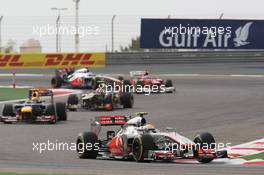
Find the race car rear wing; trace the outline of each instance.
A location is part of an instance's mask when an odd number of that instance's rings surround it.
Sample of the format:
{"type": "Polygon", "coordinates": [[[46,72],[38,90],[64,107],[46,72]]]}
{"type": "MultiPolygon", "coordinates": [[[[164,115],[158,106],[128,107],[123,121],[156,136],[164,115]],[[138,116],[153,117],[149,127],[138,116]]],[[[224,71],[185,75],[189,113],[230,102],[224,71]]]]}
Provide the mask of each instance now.
{"type": "Polygon", "coordinates": [[[37,94],[38,97],[50,96],[51,98],[52,104],[53,102],[53,91],[45,88],[32,88],[34,89],[30,89],[29,92],[29,99],[32,99],[33,96],[37,94]]]}
{"type": "Polygon", "coordinates": [[[53,95],[53,91],[48,89],[40,88],[36,88],[38,89],[30,89],[29,92],[29,97],[32,97],[32,94],[35,92],[37,92],[39,96],[52,96],[53,95]]]}
{"type": "Polygon", "coordinates": [[[139,77],[146,74],[147,71],[130,71],[130,77],[139,77]]]}
{"type": "Polygon", "coordinates": [[[100,123],[101,126],[108,126],[121,125],[121,126],[127,123],[128,119],[128,117],[126,116],[122,116],[118,115],[116,116],[100,116],[95,118],[95,120],[99,123],[100,123]]]}

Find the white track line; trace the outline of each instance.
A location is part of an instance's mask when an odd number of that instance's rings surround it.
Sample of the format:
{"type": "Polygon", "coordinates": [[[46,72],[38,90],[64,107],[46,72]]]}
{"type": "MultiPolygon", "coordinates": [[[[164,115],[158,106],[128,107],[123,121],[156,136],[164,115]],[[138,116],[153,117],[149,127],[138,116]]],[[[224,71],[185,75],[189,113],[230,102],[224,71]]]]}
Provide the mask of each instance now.
{"type": "MultiPolygon", "coordinates": [[[[15,74],[16,77],[39,77],[48,76],[48,73],[47,75],[45,74],[15,74]]],[[[0,77],[11,77],[14,75],[12,74],[0,74],[0,77]]]]}
{"type": "Polygon", "coordinates": [[[234,77],[247,77],[252,78],[250,77],[255,78],[263,78],[264,76],[264,75],[238,75],[240,74],[236,75],[234,74],[229,76],[234,77]]]}
{"type": "MultiPolygon", "coordinates": [[[[159,76],[176,77],[230,77],[247,78],[264,78],[264,73],[263,75],[259,75],[241,74],[182,74],[178,73],[180,74],[152,74],[155,76],[159,76]]],[[[47,76],[49,77],[53,75],[51,74],[16,74],[16,77],[43,77],[47,76]]],[[[125,76],[128,74],[102,74],[100,75],[110,76],[125,76]]],[[[0,77],[11,77],[14,75],[12,74],[0,74],[0,77]]],[[[97,74],[99,75],[101,74],[97,74]]]]}

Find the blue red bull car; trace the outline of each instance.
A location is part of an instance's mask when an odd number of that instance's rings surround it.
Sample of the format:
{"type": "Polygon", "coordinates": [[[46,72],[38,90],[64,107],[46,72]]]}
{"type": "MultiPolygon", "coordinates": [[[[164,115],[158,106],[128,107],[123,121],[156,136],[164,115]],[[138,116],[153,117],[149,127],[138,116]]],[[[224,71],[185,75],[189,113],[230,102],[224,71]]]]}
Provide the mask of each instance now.
{"type": "Polygon", "coordinates": [[[12,104],[6,104],[3,106],[2,115],[0,115],[0,122],[2,122],[6,124],[19,123],[23,122],[26,123],[45,123],[54,124],[58,121],[63,121],[67,120],[67,115],[66,104],[63,102],[57,102],[55,103],[53,99],[53,93],[51,90],[39,89],[31,89],[29,92],[29,99],[27,100],[12,104]],[[46,97],[50,97],[50,102],[46,103],[43,99],[40,98],[46,97]]]}

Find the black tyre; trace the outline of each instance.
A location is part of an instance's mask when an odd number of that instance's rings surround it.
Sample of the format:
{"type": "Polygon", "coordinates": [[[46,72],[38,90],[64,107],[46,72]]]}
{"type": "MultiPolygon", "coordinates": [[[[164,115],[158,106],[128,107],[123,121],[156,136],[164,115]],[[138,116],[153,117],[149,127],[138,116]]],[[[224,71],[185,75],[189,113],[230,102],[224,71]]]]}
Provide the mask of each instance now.
{"type": "Polygon", "coordinates": [[[77,105],[79,102],[78,96],[75,94],[70,94],[68,97],[67,103],[71,105],[77,105]]]}
{"type": "Polygon", "coordinates": [[[173,85],[172,80],[166,80],[165,87],[173,87],[173,85]]]}
{"type": "Polygon", "coordinates": [[[131,92],[132,86],[130,80],[124,80],[123,83],[123,92],[131,92]]]}
{"type": "Polygon", "coordinates": [[[63,83],[63,79],[61,77],[57,76],[53,77],[51,80],[51,84],[53,88],[60,88],[61,87],[63,83]]]}
{"type": "Polygon", "coordinates": [[[124,77],[122,76],[118,76],[118,80],[123,81],[124,79],[124,77]]]}
{"type": "Polygon", "coordinates": [[[98,77],[96,77],[90,81],[92,81],[92,87],[90,87],[94,90],[95,90],[99,87],[101,79],[98,77]]]}
{"type": "Polygon", "coordinates": [[[140,94],[144,93],[144,83],[140,81],[139,80],[136,84],[136,93],[140,94]]]}
{"type": "Polygon", "coordinates": [[[141,136],[137,137],[133,140],[132,147],[133,158],[138,162],[139,162],[150,161],[148,160],[144,160],[149,157],[148,156],[149,151],[154,150],[154,141],[152,136],[148,134],[142,134],[141,136]]]}
{"type": "Polygon", "coordinates": [[[13,110],[13,105],[11,104],[5,104],[3,108],[2,115],[5,116],[15,116],[15,114],[13,110]]]}
{"type": "Polygon", "coordinates": [[[66,121],[67,119],[67,115],[66,104],[63,102],[57,102],[55,107],[56,107],[57,120],[58,119],[60,121],[66,121]]]}
{"type": "MultiPolygon", "coordinates": [[[[47,106],[46,111],[46,115],[51,116],[49,115],[53,115],[56,116],[55,109],[54,105],[52,104],[51,104],[47,106]]],[[[55,124],[57,122],[57,118],[55,116],[55,120],[50,122],[51,124],[55,124]]]]}
{"type": "Polygon", "coordinates": [[[79,99],[77,95],[75,94],[70,94],[68,97],[67,102],[68,108],[70,111],[74,111],[78,110],[75,108],[71,108],[68,106],[74,105],[78,105],[79,101],[79,99]]]}
{"type": "Polygon", "coordinates": [[[84,159],[94,159],[96,158],[98,154],[99,144],[98,138],[95,133],[91,132],[83,132],[78,135],[76,143],[77,147],[77,153],[79,157],[79,158],[84,159]]]}
{"type": "Polygon", "coordinates": [[[121,100],[124,107],[125,108],[132,108],[134,104],[134,97],[132,93],[130,93],[126,92],[125,94],[124,92],[121,100]]]}
{"type": "Polygon", "coordinates": [[[54,106],[55,105],[49,104],[46,109],[46,115],[55,115],[55,110],[54,106]]]}
{"type": "Polygon", "coordinates": [[[108,109],[106,110],[112,111],[113,109],[113,94],[107,94],[109,95],[105,96],[104,103],[105,104],[111,105],[112,106],[108,109]]]}
{"type": "Polygon", "coordinates": [[[196,157],[197,161],[199,161],[201,163],[207,163],[211,162],[214,158],[203,158],[199,157],[198,153],[197,152],[198,150],[196,149],[201,148],[199,149],[206,148],[215,149],[215,140],[211,133],[206,132],[204,133],[199,134],[194,138],[194,142],[198,145],[199,145],[197,148],[197,145],[195,150],[194,148],[194,156],[196,157]]]}

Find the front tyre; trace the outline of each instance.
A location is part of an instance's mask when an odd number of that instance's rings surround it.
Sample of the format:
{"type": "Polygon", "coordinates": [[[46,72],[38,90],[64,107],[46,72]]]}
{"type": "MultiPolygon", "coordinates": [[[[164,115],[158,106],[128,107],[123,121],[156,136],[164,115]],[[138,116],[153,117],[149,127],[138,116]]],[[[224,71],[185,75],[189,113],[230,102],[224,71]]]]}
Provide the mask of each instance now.
{"type": "Polygon", "coordinates": [[[76,143],[77,145],[77,153],[79,158],[84,159],[96,159],[97,155],[98,155],[99,147],[99,143],[98,138],[96,134],[92,132],[83,132],[78,135],[76,143]]]}
{"type": "Polygon", "coordinates": [[[55,116],[54,120],[49,122],[51,124],[56,124],[57,120],[57,118],[55,112],[55,108],[53,104],[49,104],[46,109],[46,115],[49,116],[55,116]]]}
{"type": "Polygon", "coordinates": [[[204,150],[201,148],[206,148],[215,149],[215,140],[213,136],[211,136],[213,135],[207,132],[203,132],[205,133],[198,134],[194,139],[194,143],[196,143],[196,145],[199,145],[199,149],[197,150],[197,149],[198,148],[194,149],[194,155],[196,158],[198,162],[203,163],[209,163],[215,158],[211,158],[199,157],[198,151],[199,150],[204,150]]]}
{"type": "Polygon", "coordinates": [[[143,134],[138,137],[136,137],[133,141],[132,145],[132,149],[133,157],[135,161],[140,162],[149,161],[149,151],[154,150],[154,141],[152,136],[148,134],[143,134]]]}
{"type": "Polygon", "coordinates": [[[79,102],[79,99],[77,95],[75,94],[70,94],[68,97],[67,102],[67,106],[70,111],[77,111],[77,108],[74,106],[77,106],[79,102]]]}
{"type": "Polygon", "coordinates": [[[67,119],[67,115],[66,104],[63,102],[57,102],[55,107],[56,107],[57,120],[58,119],[60,121],[66,121],[67,119]]]}
{"type": "Polygon", "coordinates": [[[60,88],[61,87],[63,83],[63,79],[61,77],[57,76],[53,77],[51,80],[51,84],[53,88],[60,88]]]}
{"type": "Polygon", "coordinates": [[[13,105],[11,104],[5,104],[3,108],[2,115],[5,116],[15,116],[15,114],[13,110],[13,105]]]}

